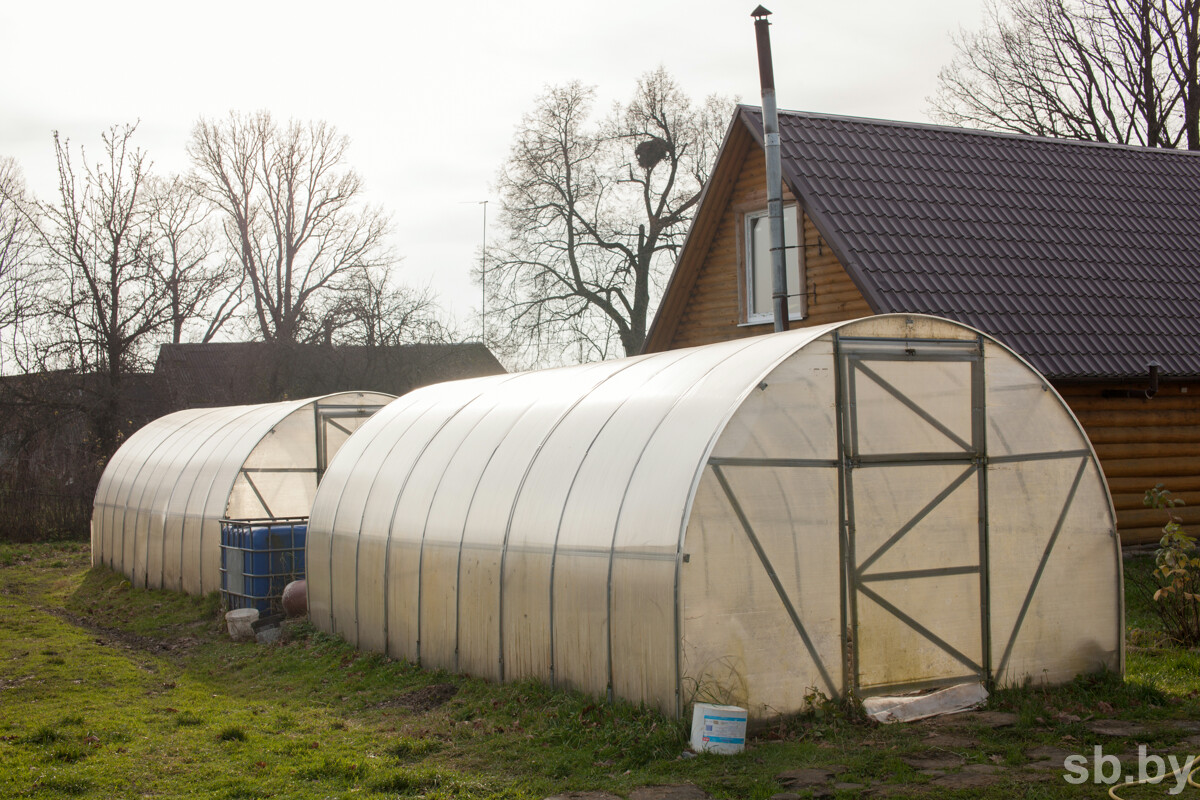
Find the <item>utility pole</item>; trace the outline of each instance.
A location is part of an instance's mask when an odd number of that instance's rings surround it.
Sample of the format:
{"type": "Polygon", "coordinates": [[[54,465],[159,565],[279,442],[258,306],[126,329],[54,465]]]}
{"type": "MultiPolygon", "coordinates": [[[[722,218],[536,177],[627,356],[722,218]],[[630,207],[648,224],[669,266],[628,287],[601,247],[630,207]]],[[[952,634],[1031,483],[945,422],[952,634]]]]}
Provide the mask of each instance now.
{"type": "Polygon", "coordinates": [[[487,232],[487,208],[488,200],[479,201],[483,208],[483,221],[481,255],[481,341],[486,346],[486,333],[487,329],[486,322],[486,254],[487,232]]]}
{"type": "Polygon", "coordinates": [[[481,342],[486,346],[487,333],[486,316],[486,256],[487,234],[487,207],[489,200],[481,201],[460,201],[460,204],[474,204],[483,206],[483,220],[481,254],[481,342]]]}

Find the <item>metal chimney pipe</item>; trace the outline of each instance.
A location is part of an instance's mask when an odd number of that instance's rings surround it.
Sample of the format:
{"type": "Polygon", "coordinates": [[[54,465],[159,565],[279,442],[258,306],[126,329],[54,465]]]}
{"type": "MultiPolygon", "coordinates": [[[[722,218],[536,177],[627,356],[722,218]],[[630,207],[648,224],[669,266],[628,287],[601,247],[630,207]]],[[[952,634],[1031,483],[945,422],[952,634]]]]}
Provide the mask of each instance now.
{"type": "Polygon", "coordinates": [[[789,319],[787,300],[786,247],[784,240],[780,140],[769,33],[769,23],[766,18],[772,13],[760,5],[751,13],[754,19],[761,88],[766,168],[768,211],[773,287],[774,332],[788,331],[789,319]]]}

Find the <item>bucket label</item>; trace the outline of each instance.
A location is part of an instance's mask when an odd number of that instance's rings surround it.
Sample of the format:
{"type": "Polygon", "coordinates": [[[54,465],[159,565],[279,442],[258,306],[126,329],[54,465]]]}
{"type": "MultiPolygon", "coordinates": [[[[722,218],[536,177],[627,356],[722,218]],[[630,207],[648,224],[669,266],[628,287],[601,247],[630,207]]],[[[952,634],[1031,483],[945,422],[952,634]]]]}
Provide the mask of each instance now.
{"type": "Polygon", "coordinates": [[[703,720],[704,725],[702,737],[702,741],[723,744],[743,744],[745,740],[744,736],[746,719],[742,717],[729,717],[704,715],[703,720]]]}

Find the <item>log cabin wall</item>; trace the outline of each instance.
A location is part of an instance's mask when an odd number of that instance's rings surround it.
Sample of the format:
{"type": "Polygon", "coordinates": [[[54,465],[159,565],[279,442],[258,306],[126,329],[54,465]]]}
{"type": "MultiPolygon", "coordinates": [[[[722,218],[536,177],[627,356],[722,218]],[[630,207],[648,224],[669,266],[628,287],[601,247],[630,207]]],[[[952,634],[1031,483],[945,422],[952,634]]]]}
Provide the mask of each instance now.
{"type": "MultiPolygon", "coordinates": [[[[772,322],[745,325],[745,213],[764,211],[767,205],[764,156],[760,147],[747,147],[728,203],[718,222],[709,248],[667,348],[674,349],[772,332],[772,322]]],[[[804,319],[791,321],[792,328],[860,318],[872,313],[863,296],[820,235],[807,215],[803,215],[804,243],[804,265],[807,314],[804,319]]],[[[794,197],[785,185],[784,204],[796,202],[794,197]]]]}
{"type": "Polygon", "coordinates": [[[1158,542],[1167,519],[1165,512],[1146,508],[1142,502],[1145,491],[1160,483],[1186,503],[1176,511],[1191,535],[1200,534],[1200,383],[1164,383],[1155,397],[1105,397],[1105,391],[1126,390],[1141,393],[1146,389],[1146,381],[1128,383],[1052,381],[1077,417],[1095,448],[1110,487],[1123,545],[1158,542]]]}

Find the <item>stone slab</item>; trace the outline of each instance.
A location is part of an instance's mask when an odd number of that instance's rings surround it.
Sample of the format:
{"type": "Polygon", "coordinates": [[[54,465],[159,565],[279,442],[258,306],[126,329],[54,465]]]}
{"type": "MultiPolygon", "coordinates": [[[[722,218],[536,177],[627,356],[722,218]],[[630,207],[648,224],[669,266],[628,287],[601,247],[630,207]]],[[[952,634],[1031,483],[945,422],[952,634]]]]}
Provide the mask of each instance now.
{"type": "Polygon", "coordinates": [[[681,784],[677,785],[665,785],[641,787],[634,790],[629,796],[628,800],[711,800],[711,796],[694,785],[688,784],[681,784]]]}

